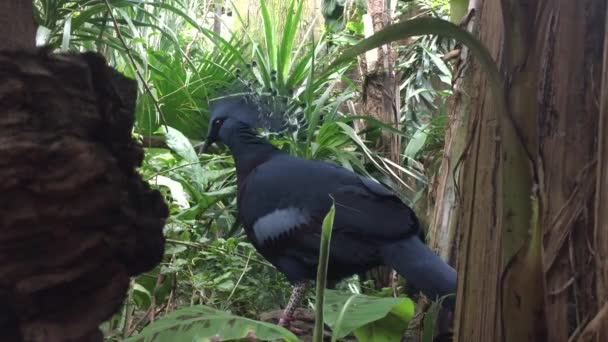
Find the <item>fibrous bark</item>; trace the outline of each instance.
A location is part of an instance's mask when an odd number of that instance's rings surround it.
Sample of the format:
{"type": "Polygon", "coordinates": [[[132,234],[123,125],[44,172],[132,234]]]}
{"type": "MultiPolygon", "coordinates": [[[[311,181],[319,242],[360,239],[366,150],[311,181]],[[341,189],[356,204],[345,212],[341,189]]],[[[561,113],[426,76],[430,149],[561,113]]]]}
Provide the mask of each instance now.
{"type": "MultiPolygon", "coordinates": [[[[373,63],[367,62],[367,73],[364,77],[363,96],[366,114],[388,124],[395,125],[399,124],[399,97],[396,96],[398,87],[394,69],[395,56],[392,48],[389,43],[377,49],[377,62],[373,63]]],[[[367,0],[367,11],[371,18],[374,32],[378,32],[390,23],[390,14],[388,9],[384,0],[367,0]]],[[[387,131],[383,131],[380,145],[379,152],[384,154],[395,163],[400,164],[400,156],[401,144],[399,136],[387,131]]]]}
{"type": "MultiPolygon", "coordinates": [[[[395,127],[399,124],[399,104],[398,87],[394,69],[395,56],[390,44],[386,44],[377,49],[375,53],[371,52],[366,55],[366,73],[363,77],[362,95],[365,114],[395,127]],[[373,61],[368,58],[372,55],[376,56],[373,61]]],[[[385,0],[367,0],[367,12],[371,19],[374,32],[378,32],[390,23],[390,13],[385,0]]],[[[375,150],[400,166],[401,141],[399,136],[387,131],[383,131],[379,144],[375,150]]],[[[380,288],[388,286],[394,281],[390,266],[381,266],[367,272],[376,282],[376,286],[380,288]]],[[[401,172],[389,165],[387,166],[393,169],[393,174],[399,176],[401,172]]]]}
{"type": "MultiPolygon", "coordinates": [[[[458,216],[459,202],[457,198],[458,192],[458,174],[464,155],[465,150],[469,142],[468,137],[476,127],[477,122],[469,119],[471,108],[471,99],[470,94],[475,91],[477,86],[471,77],[460,77],[464,74],[476,72],[477,65],[472,62],[473,58],[465,45],[459,49],[458,59],[454,72],[453,96],[448,99],[448,124],[445,136],[445,143],[443,157],[441,162],[440,171],[431,186],[432,212],[429,227],[430,245],[433,249],[438,251],[439,255],[450,263],[455,263],[457,247],[455,227],[458,216]]],[[[475,15],[477,1],[470,1],[467,18],[465,23],[468,31],[473,32],[477,29],[477,19],[475,15]]]]}
{"type": "Polygon", "coordinates": [[[459,174],[459,215],[457,219],[459,280],[456,332],[457,341],[557,341],[578,340],[579,333],[607,316],[601,306],[605,302],[605,289],[597,285],[607,258],[605,245],[608,224],[598,215],[594,190],[603,187],[596,176],[598,157],[598,131],[603,54],[606,18],[606,1],[583,0],[574,2],[565,0],[526,2],[515,0],[506,0],[501,2],[483,1],[477,12],[481,39],[495,57],[507,80],[508,118],[502,117],[483,68],[475,68],[467,76],[475,85],[470,93],[471,111],[468,120],[470,129],[459,174]]]}
{"type": "Polygon", "coordinates": [[[598,133],[598,164],[596,184],[596,207],[595,213],[596,217],[593,238],[597,250],[594,256],[595,272],[597,272],[597,298],[599,310],[597,315],[592,319],[581,335],[582,339],[587,338],[602,341],[608,340],[608,261],[601,256],[608,256],[608,21],[605,27],[603,64],[602,71],[602,88],[600,94],[600,113],[598,133]],[[593,322],[597,322],[594,327],[593,322]]]}
{"type": "Polygon", "coordinates": [[[151,269],[161,260],[164,252],[164,240],[162,231],[168,210],[159,192],[150,189],[135,170],[143,161],[143,149],[131,137],[137,88],[135,81],[125,78],[107,66],[103,58],[94,53],[54,55],[42,49],[28,51],[0,51],[0,191],[0,301],[3,307],[0,319],[0,341],[84,341],[103,340],[98,325],[118,310],[124,299],[129,285],[129,277],[151,269]]]}

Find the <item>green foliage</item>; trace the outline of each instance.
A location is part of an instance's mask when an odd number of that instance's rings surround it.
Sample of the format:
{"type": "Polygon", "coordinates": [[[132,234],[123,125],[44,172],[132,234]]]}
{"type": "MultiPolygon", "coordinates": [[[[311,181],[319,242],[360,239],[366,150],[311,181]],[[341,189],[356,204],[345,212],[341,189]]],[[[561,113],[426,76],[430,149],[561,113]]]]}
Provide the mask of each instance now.
{"type": "MultiPolygon", "coordinates": [[[[361,12],[366,10],[366,4],[365,0],[345,1],[347,0],[321,0],[321,13],[325,20],[325,27],[328,32],[339,32],[345,28],[350,29],[353,28],[348,26],[354,24],[353,17],[353,13],[345,13],[348,12],[361,12]]],[[[361,27],[361,34],[362,32],[362,25],[361,27]]]]}
{"type": "MultiPolygon", "coordinates": [[[[423,35],[442,35],[459,41],[464,44],[479,58],[480,62],[487,70],[492,80],[492,87],[500,88],[504,86],[502,82],[503,78],[486,47],[469,32],[448,21],[436,18],[428,17],[423,17],[405,21],[385,27],[384,29],[363,40],[345,51],[327,67],[329,69],[340,66],[344,63],[348,63],[351,59],[361,54],[385,44],[414,36],[423,35]]],[[[497,89],[496,89],[499,97],[505,95],[497,89]]]]}
{"type": "MultiPolygon", "coordinates": [[[[252,57],[247,58],[243,55],[244,59],[252,61],[246,67],[250,78],[246,80],[249,84],[254,82],[267,94],[279,97],[283,102],[298,98],[306,91],[307,95],[317,95],[331,78],[327,77],[311,79],[313,87],[307,86],[307,78],[310,78],[316,58],[325,45],[323,36],[318,42],[314,42],[312,31],[314,26],[310,25],[302,37],[298,34],[302,12],[304,7],[304,2],[294,0],[290,1],[284,24],[285,29],[279,34],[275,33],[276,21],[264,0],[260,2],[262,15],[261,19],[263,26],[263,37],[251,37],[245,29],[242,33],[251,45],[251,51],[242,51],[252,57]]],[[[238,19],[244,24],[244,20],[236,10],[238,19]]],[[[338,75],[344,66],[333,71],[338,75]]],[[[291,107],[287,102],[287,108],[291,107]]]]}
{"type": "MultiPolygon", "coordinates": [[[[345,75],[354,65],[353,59],[331,65],[342,48],[356,44],[362,37],[363,27],[361,17],[365,11],[361,0],[344,17],[344,30],[314,35],[316,17],[305,25],[303,1],[290,0],[286,13],[279,13],[266,1],[260,2],[262,29],[257,36],[246,30],[219,35],[214,33],[209,2],[200,0],[135,1],[127,0],[35,0],[36,20],[40,25],[36,41],[58,50],[75,51],[93,50],[103,54],[116,69],[138,81],[139,89],[134,134],[147,140],[151,137],[161,138],[166,147],[147,147],[144,162],[139,172],[164,195],[171,214],[164,231],[167,239],[165,258],[158,267],[133,279],[125,306],[103,326],[108,338],[133,336],[135,340],[144,339],[191,340],[195,337],[206,338],[218,333],[225,337],[242,338],[253,328],[258,338],[294,338],[273,325],[250,320],[264,311],[276,309],[279,303],[285,303],[290,289],[286,279],[258,254],[245,237],[236,216],[236,179],[234,161],[227,153],[198,155],[195,146],[204,138],[208,123],[208,101],[232,90],[236,83],[259,95],[275,113],[289,119],[290,129],[280,132],[262,132],[277,146],[295,155],[334,162],[359,173],[393,179],[406,188],[411,184],[393,176],[395,167],[422,185],[426,183],[425,170],[415,160],[429,150],[441,151],[445,119],[443,101],[450,91],[438,89],[450,80],[451,74],[441,57],[452,44],[437,37],[422,37],[409,46],[397,49],[399,56],[397,68],[404,76],[401,87],[403,122],[400,130],[363,115],[350,116],[341,105],[358,99],[357,84],[345,75]],[[367,134],[385,130],[400,134],[404,139],[405,165],[397,165],[374,151],[355,129],[353,122],[362,118],[370,123],[367,134]],[[150,324],[150,312],[161,318],[150,324]]],[[[316,298],[326,323],[337,330],[334,339],[353,333],[361,340],[381,340],[402,333],[411,317],[412,302],[404,298],[378,298],[328,290],[324,305],[323,295],[316,298]]],[[[423,1],[436,16],[445,17],[443,1],[423,1]]],[[[235,8],[236,20],[244,21],[235,8]]]]}
{"type": "Polygon", "coordinates": [[[332,341],[344,337],[353,332],[359,341],[398,341],[408,327],[409,321],[413,318],[415,305],[413,301],[407,297],[385,298],[362,295],[357,293],[353,294],[331,290],[326,290],[327,296],[325,306],[325,321],[333,330],[332,341]]]}
{"type": "Polygon", "coordinates": [[[281,339],[287,341],[298,341],[297,337],[286,329],[279,326],[232,315],[226,312],[200,305],[180,309],[164,316],[153,324],[143,329],[141,333],[134,337],[125,340],[125,342],[170,341],[205,341],[209,340],[224,341],[254,337],[263,340],[272,340],[281,339]]]}
{"type": "Polygon", "coordinates": [[[119,71],[138,80],[142,91],[137,104],[136,127],[140,133],[151,134],[163,124],[171,125],[192,139],[201,139],[201,133],[206,131],[207,121],[205,116],[200,115],[201,103],[216,95],[219,88],[228,84],[234,79],[234,70],[244,61],[235,46],[246,46],[236,36],[228,41],[212,32],[209,25],[198,25],[199,20],[195,13],[201,5],[198,1],[153,1],[149,2],[96,0],[92,1],[46,0],[37,0],[35,13],[38,22],[42,25],[39,31],[40,42],[53,47],[60,47],[64,50],[95,50],[101,52],[119,71]]]}
{"type": "MultiPolygon", "coordinates": [[[[251,62],[237,72],[237,77],[240,83],[245,85],[246,91],[256,94],[272,110],[275,117],[282,117],[291,124],[290,130],[276,134],[269,134],[268,138],[279,147],[303,158],[329,160],[360,173],[369,174],[361,157],[374,155],[360,150],[364,145],[357,136],[351,134],[352,127],[342,124],[353,121],[340,111],[339,105],[355,97],[355,84],[343,74],[351,66],[347,63],[328,72],[318,72],[319,68],[328,64],[331,59],[335,57],[335,52],[326,52],[327,36],[322,35],[318,42],[306,40],[313,35],[310,26],[301,41],[296,42],[304,2],[291,0],[285,22],[286,29],[280,35],[275,32],[276,23],[263,0],[261,4],[263,37],[254,38],[243,32],[251,47],[251,62]],[[340,90],[335,89],[339,83],[346,87],[340,90]]],[[[381,163],[375,163],[382,168],[381,163]]]]}
{"type": "MultiPolygon", "coordinates": [[[[323,322],[333,328],[332,341],[342,338],[352,333],[361,341],[396,341],[403,335],[414,312],[414,303],[408,298],[382,298],[325,289],[327,266],[335,208],[333,204],[323,221],[316,287],[316,316],[313,341],[323,341],[323,322]]],[[[159,320],[143,329],[139,334],[124,341],[149,341],[154,340],[167,341],[180,340],[188,341],[213,338],[228,340],[254,336],[259,339],[266,340],[283,339],[287,341],[298,341],[296,337],[288,331],[278,326],[234,315],[202,305],[183,308],[168,314],[159,320]]],[[[205,284],[205,288],[211,288],[233,292],[236,286],[230,279],[230,271],[214,279],[212,284],[205,284]]],[[[131,290],[136,301],[151,302],[151,292],[143,285],[136,283],[131,290]]],[[[212,264],[208,258],[204,263],[205,267],[199,274],[203,277],[207,272],[214,273],[210,268],[212,264]]],[[[186,248],[169,249],[168,254],[185,252],[186,248]]],[[[230,265],[236,260],[230,260],[226,265],[230,265]]]]}

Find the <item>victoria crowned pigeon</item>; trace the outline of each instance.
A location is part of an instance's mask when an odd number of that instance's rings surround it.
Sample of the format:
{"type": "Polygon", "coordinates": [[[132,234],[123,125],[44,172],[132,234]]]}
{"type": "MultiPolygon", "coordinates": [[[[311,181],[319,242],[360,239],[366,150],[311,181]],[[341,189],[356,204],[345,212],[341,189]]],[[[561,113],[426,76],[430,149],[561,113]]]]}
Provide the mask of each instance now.
{"type": "MultiPolygon", "coordinates": [[[[255,132],[259,109],[242,97],[221,99],[212,103],[208,135],[202,147],[203,152],[214,142],[221,142],[228,146],[235,160],[237,176],[237,199],[238,215],[248,238],[259,253],[285,275],[294,286],[294,290],[278,324],[288,325],[309,281],[316,278],[322,221],[332,205],[332,197],[336,208],[329,255],[327,280],[334,283],[350,275],[359,274],[379,265],[388,265],[393,268],[418,290],[433,298],[455,292],[457,281],[456,271],[429,249],[419,237],[419,223],[415,213],[392,192],[380,183],[328,162],[300,158],[281,151],[255,132]]],[[[448,303],[453,299],[446,299],[443,304],[448,303]]]]}

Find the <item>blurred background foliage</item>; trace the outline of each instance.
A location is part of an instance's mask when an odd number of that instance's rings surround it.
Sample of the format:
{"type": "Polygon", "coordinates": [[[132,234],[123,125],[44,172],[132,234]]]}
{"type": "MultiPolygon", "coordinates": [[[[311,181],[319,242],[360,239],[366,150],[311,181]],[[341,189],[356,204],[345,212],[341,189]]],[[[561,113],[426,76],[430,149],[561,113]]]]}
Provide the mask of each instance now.
{"type": "MultiPolygon", "coordinates": [[[[207,131],[208,102],[238,85],[239,89],[258,92],[275,115],[289,120],[290,128],[285,132],[266,133],[273,143],[291,153],[309,158],[329,160],[359,172],[390,182],[390,174],[373,147],[379,131],[394,128],[373,120],[363,133],[353,122],[366,113],[352,111],[361,100],[361,77],[356,75],[357,61],[328,72],[320,72],[344,48],[364,38],[365,1],[333,1],[329,1],[233,0],[35,0],[36,20],[41,26],[37,34],[37,44],[50,46],[57,51],[98,51],[118,70],[138,81],[139,91],[134,133],[146,148],[146,156],[140,172],[152,184],[162,191],[172,212],[165,229],[167,239],[165,260],[157,268],[132,280],[129,296],[122,310],[103,326],[107,339],[131,337],[152,321],[181,307],[200,304],[253,318],[286,302],[290,289],[284,277],[262,258],[247,241],[235,217],[235,165],[225,149],[214,155],[200,155],[196,152],[207,131]],[[344,6],[344,15],[338,19],[330,16],[335,6],[344,6]]],[[[451,68],[442,57],[455,47],[453,41],[431,36],[423,36],[395,44],[396,57],[395,68],[400,80],[401,123],[398,132],[403,138],[402,162],[397,167],[413,186],[408,192],[397,187],[408,204],[425,201],[428,179],[435,172],[442,154],[447,98],[450,93],[452,77],[451,68]]],[[[393,21],[427,15],[449,19],[448,0],[397,1],[393,21]]],[[[371,288],[354,277],[337,286],[342,289],[366,292],[371,288]]],[[[391,290],[378,294],[390,296],[391,290]]]]}

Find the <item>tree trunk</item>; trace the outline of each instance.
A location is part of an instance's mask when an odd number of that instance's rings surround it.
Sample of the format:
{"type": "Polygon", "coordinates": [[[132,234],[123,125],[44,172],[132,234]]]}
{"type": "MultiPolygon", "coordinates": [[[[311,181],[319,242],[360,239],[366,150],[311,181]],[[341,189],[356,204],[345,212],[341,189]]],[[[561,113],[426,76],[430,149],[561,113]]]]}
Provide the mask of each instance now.
{"type": "MultiPolygon", "coordinates": [[[[367,60],[367,72],[365,76],[363,93],[366,113],[371,116],[383,122],[394,125],[399,123],[399,104],[396,89],[397,85],[394,69],[395,56],[392,48],[389,43],[377,49],[375,53],[377,57],[374,64],[367,60]]],[[[384,0],[367,0],[367,10],[368,14],[371,18],[374,32],[378,32],[390,23],[390,16],[389,11],[384,0]]],[[[399,164],[400,160],[400,137],[390,132],[383,132],[379,152],[385,153],[388,158],[399,164]]]]}
{"type": "MultiPolygon", "coordinates": [[[[363,77],[363,106],[366,115],[373,117],[384,123],[391,124],[397,127],[399,121],[400,103],[397,89],[398,85],[394,70],[395,57],[390,43],[366,54],[366,73],[363,77]]],[[[385,0],[367,0],[367,13],[371,19],[373,32],[378,32],[390,23],[390,11],[385,0]]],[[[390,132],[384,131],[377,147],[376,151],[400,166],[401,141],[399,136],[390,132]]],[[[369,272],[379,288],[391,285],[393,279],[390,267],[379,267],[369,272]]],[[[400,171],[394,168],[393,173],[400,177],[400,171]]]]}
{"type": "Polygon", "coordinates": [[[136,171],[143,159],[143,149],[131,137],[138,84],[109,68],[102,56],[92,53],[61,55],[52,55],[45,49],[34,49],[33,23],[31,13],[31,1],[5,1],[0,3],[0,21],[3,25],[0,42],[0,177],[0,300],[2,307],[0,318],[0,341],[103,341],[99,325],[117,311],[124,301],[129,285],[129,277],[150,270],[161,261],[164,251],[164,238],[162,232],[168,209],[160,193],[149,188],[136,171]]]}
{"type": "Polygon", "coordinates": [[[9,50],[23,48],[35,47],[35,31],[36,31],[33,14],[33,2],[21,0],[4,0],[0,2],[0,50],[5,49],[9,50]]]}
{"type": "Polygon", "coordinates": [[[600,258],[608,256],[608,23],[607,21],[604,39],[604,50],[602,76],[602,82],[600,112],[598,135],[598,161],[596,195],[596,208],[595,212],[596,218],[592,241],[595,241],[595,246],[597,250],[593,260],[597,274],[597,298],[599,310],[596,318],[592,319],[581,336],[581,340],[589,340],[604,341],[608,340],[608,264],[605,259],[600,258]]]}
{"type": "Polygon", "coordinates": [[[507,79],[508,114],[503,116],[490,90],[490,84],[485,72],[474,60],[465,77],[470,84],[464,101],[457,103],[456,113],[471,113],[451,122],[468,128],[462,155],[448,155],[450,162],[456,164],[458,175],[456,196],[460,210],[450,219],[457,235],[459,281],[455,330],[455,339],[464,341],[564,341],[584,335],[595,341],[602,340],[597,332],[606,327],[606,273],[608,223],[606,219],[606,96],[600,98],[600,90],[606,88],[606,68],[602,68],[605,41],[606,0],[547,0],[530,3],[513,0],[480,2],[476,13],[480,39],[490,50],[507,79]],[[600,121],[600,99],[604,109],[600,121]]]}
{"type": "Polygon", "coordinates": [[[223,2],[220,0],[215,0],[214,3],[214,11],[213,28],[213,32],[219,36],[221,36],[221,29],[222,23],[221,19],[223,6],[223,2]]]}
{"type": "MultiPolygon", "coordinates": [[[[452,264],[456,261],[456,255],[457,245],[455,228],[458,212],[458,202],[457,197],[458,187],[456,182],[463,155],[468,142],[467,138],[476,123],[469,119],[472,104],[470,94],[475,91],[477,86],[471,77],[459,77],[464,73],[473,73],[476,66],[472,61],[472,57],[465,46],[461,46],[460,55],[453,72],[454,76],[453,96],[448,100],[448,126],[446,130],[444,152],[441,165],[436,179],[432,186],[432,202],[429,206],[432,211],[429,227],[430,245],[432,249],[437,251],[442,258],[452,264]]],[[[473,0],[468,3],[468,13],[472,13],[465,22],[468,31],[473,32],[477,29],[477,20],[475,14],[479,1],[473,0]]],[[[463,17],[453,17],[452,21],[456,23],[461,21],[463,17]]],[[[452,2],[462,4],[461,0],[452,2]]]]}

